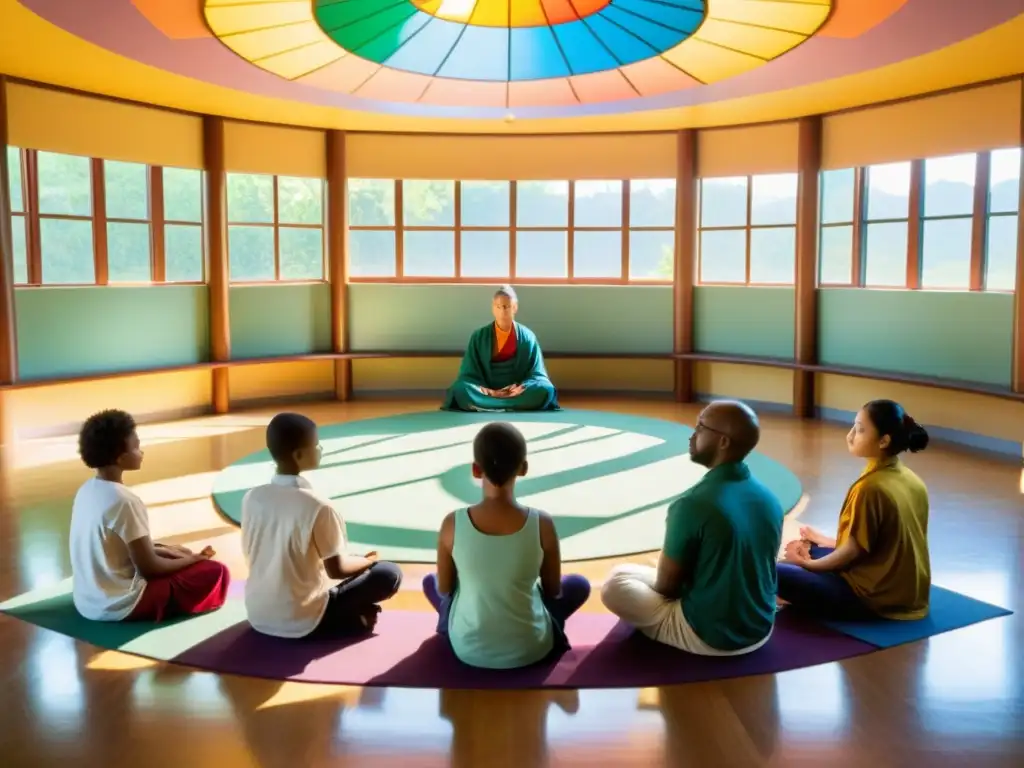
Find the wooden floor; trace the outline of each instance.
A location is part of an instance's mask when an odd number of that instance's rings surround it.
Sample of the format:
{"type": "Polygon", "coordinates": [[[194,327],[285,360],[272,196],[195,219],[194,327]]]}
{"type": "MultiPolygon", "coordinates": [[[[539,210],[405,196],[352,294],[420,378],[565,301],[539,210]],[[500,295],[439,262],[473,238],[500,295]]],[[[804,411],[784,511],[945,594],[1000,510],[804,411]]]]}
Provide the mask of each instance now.
{"type": "MultiPolygon", "coordinates": [[[[771,765],[898,766],[1024,766],[1024,568],[1024,480],[1019,466],[936,447],[910,460],[932,491],[931,550],[936,583],[1015,610],[1015,615],[866,657],[777,675],[659,689],[564,692],[519,692],[368,689],[277,682],[210,674],[108,652],[0,615],[0,766],[60,766],[200,767],[451,766],[481,768],[552,766],[691,766],[705,768],[771,765]]],[[[215,471],[262,445],[268,410],[144,427],[145,469],[132,479],[151,507],[156,536],[194,546],[213,544],[238,577],[243,575],[237,531],[215,513],[208,496],[215,471]]],[[[24,443],[4,457],[0,522],[0,600],[69,576],[67,529],[71,496],[88,474],[78,460],[73,437],[24,443]]],[[[860,468],[845,452],[844,427],[765,416],[761,451],[789,466],[802,479],[807,497],[795,512],[803,521],[831,530],[847,487],[860,468]]],[[[436,407],[432,401],[327,403],[297,408],[323,423],[436,407]]],[[[693,423],[698,407],[665,403],[575,400],[567,405],[618,410],[693,423]]],[[[610,561],[572,566],[595,579],[603,578],[610,561]]],[[[411,588],[397,598],[406,606],[426,604],[411,588]]],[[[413,585],[423,566],[408,571],[413,585]]],[[[586,610],[602,610],[594,597],[586,610]]]]}

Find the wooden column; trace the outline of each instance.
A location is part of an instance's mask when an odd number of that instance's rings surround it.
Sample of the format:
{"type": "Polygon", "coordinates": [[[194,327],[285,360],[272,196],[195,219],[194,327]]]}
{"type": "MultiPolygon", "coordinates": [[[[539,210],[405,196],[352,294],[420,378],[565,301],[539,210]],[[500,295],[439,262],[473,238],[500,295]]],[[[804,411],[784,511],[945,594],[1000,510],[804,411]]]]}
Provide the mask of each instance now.
{"type": "MultiPolygon", "coordinates": [[[[327,180],[327,245],[331,299],[332,353],[339,354],[349,351],[348,323],[347,268],[348,208],[346,157],[346,133],[338,130],[328,130],[326,136],[327,180]]],[[[338,400],[345,401],[351,399],[352,381],[352,360],[339,358],[334,362],[335,395],[338,400]]]]}
{"type": "MultiPolygon", "coordinates": [[[[693,297],[694,291],[698,188],[697,171],[697,130],[686,129],[678,132],[677,143],[676,211],[674,274],[673,289],[673,320],[674,354],[679,355],[693,353],[693,297]]],[[[677,358],[674,362],[674,393],[676,402],[691,402],[693,397],[693,365],[691,360],[677,358]]]]}
{"type": "MultiPolygon", "coordinates": [[[[1013,349],[1012,386],[1015,392],[1024,394],[1024,153],[1021,155],[1021,183],[1019,187],[1018,229],[1016,270],[1014,300],[1013,349]]],[[[1019,132],[1019,145],[1024,146],[1024,76],[1020,82],[1022,103],[1019,132]]]]}
{"type": "MultiPolygon", "coordinates": [[[[8,127],[6,89],[6,78],[0,75],[0,386],[16,383],[18,376],[18,364],[14,284],[14,262],[10,191],[10,171],[7,160],[8,127]]],[[[10,424],[6,411],[6,393],[0,390],[0,445],[11,443],[10,424]]]]}
{"type": "MultiPolygon", "coordinates": [[[[225,132],[224,119],[206,115],[203,119],[204,161],[206,184],[205,221],[208,261],[207,280],[208,284],[211,356],[214,362],[228,362],[231,356],[229,313],[229,282],[225,150],[225,132]]],[[[213,367],[212,372],[212,400],[214,411],[220,414],[228,412],[230,404],[229,385],[229,371],[227,367],[213,367]]]]}
{"type": "MultiPolygon", "coordinates": [[[[822,135],[822,123],[820,115],[800,118],[798,132],[798,181],[796,227],[795,286],[795,339],[794,358],[797,364],[812,365],[817,364],[817,291],[818,235],[822,135]]],[[[813,417],[815,410],[814,375],[812,371],[796,369],[793,380],[793,404],[795,417],[804,419],[813,417]]]]}
{"type": "Polygon", "coordinates": [[[906,266],[906,288],[914,290],[920,289],[921,280],[921,252],[923,231],[922,226],[924,175],[924,159],[916,159],[911,162],[911,175],[909,197],[908,228],[908,242],[906,266]]]}

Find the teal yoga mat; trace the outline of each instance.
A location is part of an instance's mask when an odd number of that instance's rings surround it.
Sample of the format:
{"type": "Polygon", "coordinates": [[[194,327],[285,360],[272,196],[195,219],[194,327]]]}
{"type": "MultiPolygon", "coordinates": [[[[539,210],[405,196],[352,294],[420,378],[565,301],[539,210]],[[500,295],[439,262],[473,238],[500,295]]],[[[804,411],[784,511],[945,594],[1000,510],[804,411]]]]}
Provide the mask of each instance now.
{"type": "MultiPolygon", "coordinates": [[[[529,474],[516,482],[519,501],[552,513],[560,536],[563,559],[573,561],[631,555],[661,548],[667,508],[674,499],[700,479],[706,470],[689,460],[688,444],[693,428],[680,423],[613,412],[569,409],[557,412],[511,414],[484,414],[430,411],[322,426],[319,433],[324,452],[321,468],[306,475],[318,490],[333,499],[345,521],[353,550],[377,550],[382,558],[403,562],[435,562],[437,531],[446,513],[479,501],[480,485],[471,475],[472,441],[482,424],[496,420],[514,423],[528,439],[529,474]]],[[[240,522],[242,498],[250,488],[268,482],[274,470],[268,453],[261,450],[225,468],[214,481],[213,500],[222,513],[234,523],[240,522]]],[[[756,452],[747,459],[752,472],[776,494],[786,512],[793,508],[802,496],[800,480],[782,464],[756,452]]]]}

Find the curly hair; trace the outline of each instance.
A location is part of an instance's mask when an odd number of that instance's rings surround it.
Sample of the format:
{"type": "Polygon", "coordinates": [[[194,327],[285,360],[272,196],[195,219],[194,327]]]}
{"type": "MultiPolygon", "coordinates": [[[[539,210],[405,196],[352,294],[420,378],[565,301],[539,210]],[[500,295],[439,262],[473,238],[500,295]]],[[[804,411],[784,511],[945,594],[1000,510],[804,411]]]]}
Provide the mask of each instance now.
{"type": "Polygon", "coordinates": [[[115,409],[108,409],[92,415],[84,423],[79,434],[79,453],[86,466],[95,469],[116,464],[119,457],[126,452],[128,440],[137,427],[133,417],[126,412],[115,409]]]}

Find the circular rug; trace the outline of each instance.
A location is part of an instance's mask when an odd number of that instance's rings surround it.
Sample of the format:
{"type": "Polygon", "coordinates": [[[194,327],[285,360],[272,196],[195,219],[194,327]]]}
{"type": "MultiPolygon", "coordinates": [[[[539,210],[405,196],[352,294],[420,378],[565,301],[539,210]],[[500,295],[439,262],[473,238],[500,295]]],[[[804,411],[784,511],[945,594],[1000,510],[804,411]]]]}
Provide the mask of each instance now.
{"type": "MultiPolygon", "coordinates": [[[[553,412],[504,414],[421,412],[321,426],[322,467],[305,475],[319,492],[331,498],[345,521],[352,550],[376,550],[381,558],[407,563],[435,561],[437,532],[445,514],[480,500],[480,484],[471,475],[472,442],[482,423],[497,420],[513,423],[528,440],[529,473],[517,481],[517,496],[522,503],[547,511],[555,518],[564,561],[624,556],[661,548],[667,507],[675,498],[699,480],[706,470],[689,460],[688,443],[693,428],[668,421],[605,411],[567,410],[553,412]]],[[[214,482],[213,499],[220,511],[234,523],[240,523],[242,498],[250,488],[268,482],[275,470],[266,449],[243,458],[221,471],[214,482]]],[[[756,452],[747,459],[753,474],[775,493],[787,512],[799,501],[802,491],[798,478],[783,465],[756,452]]]]}

